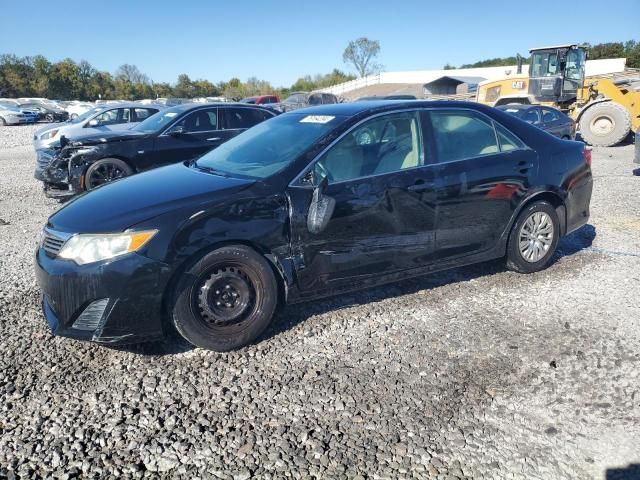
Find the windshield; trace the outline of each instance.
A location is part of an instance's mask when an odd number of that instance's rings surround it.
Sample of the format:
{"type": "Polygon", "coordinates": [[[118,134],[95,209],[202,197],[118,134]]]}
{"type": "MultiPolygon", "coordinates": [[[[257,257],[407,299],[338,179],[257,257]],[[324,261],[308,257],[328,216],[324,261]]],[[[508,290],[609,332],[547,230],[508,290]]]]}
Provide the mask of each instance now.
{"type": "Polygon", "coordinates": [[[82,122],[83,121],[100,112],[106,108],[104,107],[95,107],[91,109],[76,117],[75,119],[69,120],[69,122],[73,124],[82,122]]]}
{"type": "Polygon", "coordinates": [[[318,116],[290,113],[263,122],[249,129],[201,157],[195,164],[198,167],[215,170],[227,175],[254,178],[266,178],[277,173],[286,167],[301,154],[308,149],[319,139],[331,131],[344,121],[345,117],[331,116],[318,116]]]}
{"type": "Polygon", "coordinates": [[[132,130],[147,133],[157,132],[165,128],[180,114],[185,110],[183,107],[176,107],[157,112],[132,128],[132,130]]]}
{"type": "Polygon", "coordinates": [[[240,99],[240,103],[253,104],[257,103],[256,102],[256,97],[248,97],[241,100],[240,99]]]}

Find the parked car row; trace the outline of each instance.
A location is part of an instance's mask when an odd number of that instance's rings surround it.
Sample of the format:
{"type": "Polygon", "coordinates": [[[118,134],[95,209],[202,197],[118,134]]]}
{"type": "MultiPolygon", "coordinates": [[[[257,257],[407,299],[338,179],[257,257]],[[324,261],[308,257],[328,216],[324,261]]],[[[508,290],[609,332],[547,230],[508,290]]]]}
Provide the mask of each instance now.
{"type": "Polygon", "coordinates": [[[44,129],[34,135],[34,146],[37,152],[37,162],[35,178],[43,182],[46,195],[54,197],[69,196],[93,189],[105,183],[146,170],[180,160],[189,160],[210,151],[245,130],[280,113],[266,108],[237,103],[222,103],[218,104],[185,104],[165,109],[161,106],[133,104],[121,104],[96,108],[68,125],[44,129]]]}
{"type": "Polygon", "coordinates": [[[549,265],[561,237],[587,223],[592,189],[591,156],[583,143],[559,139],[504,111],[476,103],[421,101],[381,101],[323,105],[282,113],[249,104],[183,105],[160,111],[129,130],[76,139],[64,145],[53,163],[37,170],[48,183],[68,185],[75,191],[91,188],[49,218],[36,253],[36,274],[42,293],[43,314],[55,335],[110,344],[130,343],[162,338],[173,328],[195,346],[221,351],[238,348],[256,340],[270,323],[278,307],[449,268],[502,257],[511,270],[529,274],[549,265]],[[168,163],[172,164],[113,182],[107,180],[168,163]]]}

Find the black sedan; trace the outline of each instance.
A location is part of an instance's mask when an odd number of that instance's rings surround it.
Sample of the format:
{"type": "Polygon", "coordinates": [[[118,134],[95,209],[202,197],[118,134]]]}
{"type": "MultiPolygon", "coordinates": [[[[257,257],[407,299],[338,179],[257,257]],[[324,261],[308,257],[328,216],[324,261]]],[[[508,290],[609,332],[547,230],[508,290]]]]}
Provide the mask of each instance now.
{"type": "Polygon", "coordinates": [[[128,130],[106,131],[89,135],[60,140],[62,147],[54,157],[47,156],[37,160],[35,178],[43,182],[47,196],[57,197],[74,195],[126,176],[173,162],[195,158],[217,147],[247,129],[280,113],[262,107],[240,104],[182,104],[157,113],[128,130]]]}
{"type": "Polygon", "coordinates": [[[576,135],[576,124],[574,120],[561,111],[554,108],[535,105],[513,104],[510,104],[497,107],[495,107],[517,117],[524,121],[544,130],[558,138],[574,140],[576,135]]]}
{"type": "Polygon", "coordinates": [[[473,103],[380,101],[321,106],[287,113],[255,126],[199,159],[161,168],[104,186],[75,199],[49,218],[36,253],[36,270],[46,319],[54,334],[106,343],[126,343],[158,338],[174,327],[189,343],[222,352],[253,342],[269,324],[279,304],[295,303],[486,260],[504,258],[508,268],[523,273],[537,272],[549,265],[561,237],[587,223],[592,189],[591,156],[582,143],[557,139],[499,110],[473,103]]]}
{"type": "Polygon", "coordinates": [[[39,103],[26,103],[20,104],[19,108],[35,112],[38,114],[38,121],[45,121],[49,123],[60,122],[66,122],[69,118],[69,114],[65,111],[56,107],[39,103]]]}

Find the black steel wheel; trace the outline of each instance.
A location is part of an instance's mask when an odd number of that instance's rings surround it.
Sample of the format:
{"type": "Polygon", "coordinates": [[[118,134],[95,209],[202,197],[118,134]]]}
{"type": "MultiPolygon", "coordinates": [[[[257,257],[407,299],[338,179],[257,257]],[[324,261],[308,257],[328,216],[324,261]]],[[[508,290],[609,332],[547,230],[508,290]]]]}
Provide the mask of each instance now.
{"type": "Polygon", "coordinates": [[[256,339],[269,324],[274,314],[278,301],[278,289],[275,275],[267,260],[257,252],[248,247],[240,245],[234,245],[220,248],[208,253],[186,269],[179,279],[176,286],[171,314],[175,328],[183,338],[194,345],[216,351],[228,351],[247,345],[256,339]]]}
{"type": "Polygon", "coordinates": [[[46,114],[45,116],[45,120],[49,123],[53,123],[55,119],[53,114],[46,114]]]}
{"type": "Polygon", "coordinates": [[[87,170],[85,176],[85,190],[91,190],[99,186],[130,175],[134,172],[132,170],[123,160],[112,158],[106,158],[93,163],[87,170]]]}

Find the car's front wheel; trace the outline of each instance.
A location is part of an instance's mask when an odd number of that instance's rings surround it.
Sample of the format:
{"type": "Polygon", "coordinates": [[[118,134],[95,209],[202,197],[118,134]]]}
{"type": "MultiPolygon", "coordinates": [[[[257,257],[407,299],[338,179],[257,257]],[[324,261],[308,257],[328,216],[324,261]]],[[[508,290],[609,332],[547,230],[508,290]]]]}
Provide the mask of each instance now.
{"type": "Polygon", "coordinates": [[[542,270],[547,267],[558,245],[560,234],[560,226],[556,211],[552,205],[545,201],[535,201],[525,207],[518,217],[513,227],[508,241],[506,263],[509,269],[522,273],[532,273],[542,270]]]}
{"type": "Polygon", "coordinates": [[[278,301],[278,289],[274,272],[264,257],[250,248],[240,245],[224,246],[208,253],[184,271],[178,281],[174,292],[171,316],[178,333],[186,340],[195,346],[216,351],[227,351],[239,348],[252,342],[263,332],[272,320],[278,301]]]}
{"type": "Polygon", "coordinates": [[[91,190],[103,184],[131,175],[133,171],[129,165],[120,159],[114,158],[104,158],[90,165],[85,174],[85,190],[91,190]]]}

